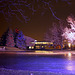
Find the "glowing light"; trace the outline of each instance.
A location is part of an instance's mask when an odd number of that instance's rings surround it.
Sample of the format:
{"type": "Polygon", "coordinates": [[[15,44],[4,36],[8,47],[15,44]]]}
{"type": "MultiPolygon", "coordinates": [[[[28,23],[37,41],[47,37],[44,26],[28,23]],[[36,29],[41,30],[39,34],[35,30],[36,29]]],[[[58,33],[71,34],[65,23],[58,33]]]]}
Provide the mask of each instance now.
{"type": "Polygon", "coordinates": [[[52,51],[34,51],[37,53],[45,53],[49,54],[50,52],[50,54],[54,52],[52,51]]]}
{"type": "Polygon", "coordinates": [[[34,41],[37,42],[37,40],[34,41]]]}
{"type": "Polygon", "coordinates": [[[42,48],[44,47],[43,45],[42,48]]]}
{"type": "Polygon", "coordinates": [[[72,55],[69,51],[68,56],[68,60],[71,60],[71,57],[72,55]]]}
{"type": "Polygon", "coordinates": [[[72,55],[69,51],[68,56],[69,57],[73,56],[72,55]]]}
{"type": "Polygon", "coordinates": [[[32,49],[34,49],[34,46],[32,46],[32,49]]]}
{"type": "Polygon", "coordinates": [[[46,44],[46,42],[43,42],[43,44],[46,44]]]}
{"type": "Polygon", "coordinates": [[[71,43],[68,43],[68,47],[71,48],[71,43]]]}
{"type": "Polygon", "coordinates": [[[42,42],[35,41],[30,43],[34,44],[53,44],[53,42],[43,42],[42,42]]]}
{"type": "Polygon", "coordinates": [[[29,49],[31,49],[31,46],[29,46],[29,49]]]}
{"type": "MultiPolygon", "coordinates": [[[[68,61],[67,64],[66,68],[68,69],[66,70],[71,70],[71,71],[75,69],[73,64],[72,61],[68,61]]],[[[71,55],[72,55],[69,51],[68,56],[69,58],[67,59],[71,60],[71,55]]]]}

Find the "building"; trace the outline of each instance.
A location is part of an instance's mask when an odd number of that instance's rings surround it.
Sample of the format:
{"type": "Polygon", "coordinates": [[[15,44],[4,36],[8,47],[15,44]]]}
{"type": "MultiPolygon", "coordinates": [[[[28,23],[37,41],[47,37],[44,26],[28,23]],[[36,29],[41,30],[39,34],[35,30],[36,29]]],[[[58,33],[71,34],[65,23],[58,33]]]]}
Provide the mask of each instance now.
{"type": "Polygon", "coordinates": [[[55,46],[53,43],[53,42],[40,41],[33,41],[35,42],[29,42],[34,45],[33,46],[29,46],[29,49],[42,49],[40,50],[45,49],[61,49],[61,46],[59,45],[55,46]]]}

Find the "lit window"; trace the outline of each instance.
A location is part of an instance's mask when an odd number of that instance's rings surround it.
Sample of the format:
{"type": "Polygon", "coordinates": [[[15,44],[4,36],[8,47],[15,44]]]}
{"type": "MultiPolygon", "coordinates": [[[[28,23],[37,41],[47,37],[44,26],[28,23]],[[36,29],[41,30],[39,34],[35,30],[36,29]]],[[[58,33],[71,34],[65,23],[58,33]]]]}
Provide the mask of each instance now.
{"type": "Polygon", "coordinates": [[[29,49],[31,49],[31,46],[29,46],[29,49]]]}
{"type": "Polygon", "coordinates": [[[42,48],[44,47],[43,45],[42,48]]]}
{"type": "Polygon", "coordinates": [[[43,42],[43,44],[46,44],[46,42],[43,42]]]}
{"type": "Polygon", "coordinates": [[[32,49],[34,49],[34,46],[32,46],[32,49]]]}
{"type": "Polygon", "coordinates": [[[35,44],[38,44],[36,41],[35,44]]]}

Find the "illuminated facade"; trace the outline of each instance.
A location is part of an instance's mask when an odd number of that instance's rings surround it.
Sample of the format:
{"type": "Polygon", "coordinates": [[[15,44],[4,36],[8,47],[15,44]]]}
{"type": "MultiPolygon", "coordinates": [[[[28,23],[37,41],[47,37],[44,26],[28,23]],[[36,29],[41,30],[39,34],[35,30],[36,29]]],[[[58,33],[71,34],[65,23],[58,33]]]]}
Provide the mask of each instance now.
{"type": "Polygon", "coordinates": [[[29,46],[29,49],[57,49],[55,48],[60,49],[61,49],[61,46],[57,45],[56,47],[53,43],[54,42],[44,42],[40,41],[42,42],[38,41],[38,43],[36,40],[35,42],[31,42],[32,45],[33,43],[33,46],[29,46]]]}
{"type": "Polygon", "coordinates": [[[63,49],[65,49],[74,50],[75,48],[75,40],[72,44],[69,40],[66,39],[64,40],[63,41],[63,49]]]}
{"type": "MultiPolygon", "coordinates": [[[[40,50],[49,49],[61,49],[61,46],[59,45],[57,45],[52,42],[46,42],[42,41],[44,42],[40,41],[42,42],[38,41],[34,41],[36,42],[29,42],[33,45],[28,47],[30,48],[27,49],[42,49],[40,50]]],[[[62,49],[67,49],[68,50],[75,49],[75,44],[71,44],[68,40],[64,39],[66,40],[63,40],[63,45],[62,49]]]]}

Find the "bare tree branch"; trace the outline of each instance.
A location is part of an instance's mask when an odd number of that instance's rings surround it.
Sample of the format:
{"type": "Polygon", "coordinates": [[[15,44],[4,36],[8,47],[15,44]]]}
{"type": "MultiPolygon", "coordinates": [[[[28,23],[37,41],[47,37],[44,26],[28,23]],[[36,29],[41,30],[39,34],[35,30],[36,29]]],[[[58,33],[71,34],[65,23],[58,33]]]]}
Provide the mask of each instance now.
{"type": "MultiPolygon", "coordinates": [[[[27,10],[31,11],[28,13],[32,13],[33,16],[35,12],[36,13],[39,9],[42,9],[42,11],[40,10],[42,12],[39,12],[43,15],[46,11],[46,10],[50,10],[51,13],[49,14],[52,14],[54,18],[57,18],[55,19],[60,20],[60,18],[56,16],[56,12],[55,14],[56,11],[54,11],[53,7],[55,7],[53,3],[57,4],[59,1],[59,0],[12,0],[14,1],[10,0],[0,0],[0,13],[2,13],[7,21],[9,22],[9,21],[14,14],[15,16],[18,20],[22,22],[22,21],[19,16],[19,15],[15,13],[19,13],[22,18],[23,18],[26,23],[30,20],[30,19],[29,15],[26,14],[27,10]]],[[[60,3],[61,2],[65,2],[69,5],[71,5],[71,0],[60,0],[60,3]]]]}

